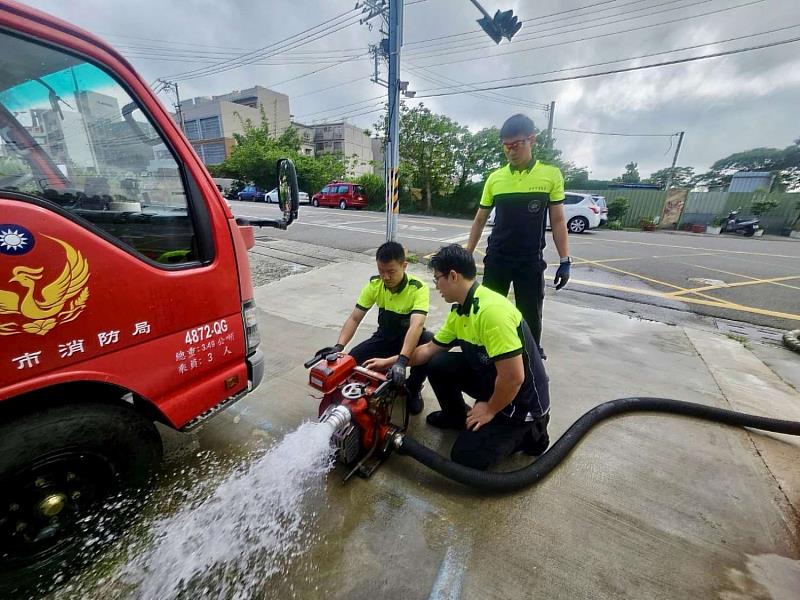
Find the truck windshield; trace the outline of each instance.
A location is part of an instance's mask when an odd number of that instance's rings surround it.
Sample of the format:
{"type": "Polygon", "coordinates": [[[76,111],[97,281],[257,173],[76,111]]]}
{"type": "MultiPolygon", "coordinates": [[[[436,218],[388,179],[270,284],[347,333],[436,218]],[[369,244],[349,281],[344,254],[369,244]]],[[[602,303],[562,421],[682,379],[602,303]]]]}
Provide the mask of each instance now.
{"type": "Polygon", "coordinates": [[[192,261],[193,235],[186,194],[177,161],[160,136],[125,89],[105,71],[65,52],[0,33],[0,52],[4,58],[0,71],[0,191],[18,192],[43,198],[100,226],[140,252],[156,260],[167,257],[169,262],[192,261]],[[147,222],[147,228],[132,225],[147,222]]]}

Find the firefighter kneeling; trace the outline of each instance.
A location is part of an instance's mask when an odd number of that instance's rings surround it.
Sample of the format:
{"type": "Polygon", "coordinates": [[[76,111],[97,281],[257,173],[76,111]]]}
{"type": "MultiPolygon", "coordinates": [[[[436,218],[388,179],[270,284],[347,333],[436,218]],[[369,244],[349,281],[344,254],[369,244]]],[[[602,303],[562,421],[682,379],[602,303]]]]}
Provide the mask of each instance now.
{"type": "MultiPolygon", "coordinates": [[[[461,430],[450,453],[453,461],[476,469],[485,470],[505,456],[520,450],[536,457],[548,448],[549,394],[547,378],[538,348],[520,312],[508,299],[476,282],[476,267],[472,254],[456,244],[441,248],[430,260],[436,286],[445,301],[455,303],[444,324],[431,341],[416,348],[410,359],[410,366],[427,364],[428,378],[442,409],[427,415],[427,423],[437,428],[461,430]],[[477,400],[472,409],[464,402],[463,392],[477,400]],[[446,351],[456,346],[462,348],[460,353],[446,351]]],[[[373,359],[364,363],[367,368],[384,370],[394,365],[397,356],[386,359],[373,359]]]]}

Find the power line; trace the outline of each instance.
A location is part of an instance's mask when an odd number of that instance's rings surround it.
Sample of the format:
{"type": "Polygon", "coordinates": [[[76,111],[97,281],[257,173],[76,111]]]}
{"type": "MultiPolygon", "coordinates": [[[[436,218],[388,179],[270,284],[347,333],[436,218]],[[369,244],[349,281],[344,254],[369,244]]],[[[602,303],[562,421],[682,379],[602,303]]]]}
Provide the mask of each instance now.
{"type": "MultiPolygon", "coordinates": [[[[632,67],[616,69],[594,73],[541,80],[529,82],[499,85],[481,88],[475,88],[479,91],[516,88],[548,83],[590,78],[614,74],[630,72],[665,66],[687,63],[705,59],[716,58],[746,52],[774,47],[800,41],[800,37],[787,39],[745,48],[715,53],[701,56],[691,57],[632,67]]],[[[416,97],[435,97],[459,94],[463,92],[444,92],[422,95],[416,97]]]]}
{"type": "MultiPolygon", "coordinates": [[[[555,30],[582,25],[643,11],[651,10],[658,7],[685,1],[687,0],[672,0],[668,2],[659,2],[655,5],[646,7],[632,11],[627,11],[617,14],[580,21],[569,22],[573,17],[563,17],[544,22],[536,20],[533,31],[529,29],[515,37],[516,41],[542,37],[540,32],[548,32],[547,37],[565,33],[554,31],[552,26],[560,22],[565,22],[560,25],[556,25],[555,30]]],[[[458,40],[454,43],[435,44],[410,50],[408,54],[416,56],[430,55],[429,50],[446,49],[465,49],[469,50],[477,49],[471,38],[463,40],[458,40]]],[[[576,16],[580,18],[605,11],[614,10],[641,3],[650,0],[633,0],[627,3],[576,16]]],[[[493,42],[480,44],[477,48],[492,48],[497,47],[493,42]]],[[[477,32],[471,37],[485,40],[481,32],[477,32]]],[[[633,18],[643,18],[650,15],[641,15],[633,18]]],[[[611,24],[605,23],[594,27],[611,24]]],[[[709,2],[714,0],[703,0],[703,2],[709,2]]]]}
{"type": "MultiPolygon", "coordinates": [[[[497,94],[476,92],[468,90],[463,90],[466,94],[495,103],[513,106],[521,106],[545,111],[549,110],[549,105],[532,101],[525,100],[497,94]]],[[[441,76],[429,70],[421,68],[418,68],[432,74],[435,77],[430,77],[418,72],[416,68],[412,65],[411,67],[405,67],[411,72],[421,78],[432,83],[441,85],[442,81],[449,81],[456,84],[460,87],[468,85],[444,76],[441,76]]]]}
{"type": "MultiPolygon", "coordinates": [[[[542,15],[532,18],[523,20],[522,23],[527,23],[535,20],[544,19],[549,17],[571,13],[601,5],[617,2],[619,0],[604,0],[602,1],[565,11],[560,11],[546,15],[542,15]]],[[[426,42],[464,36],[473,36],[478,33],[484,33],[481,29],[478,29],[456,34],[452,34],[408,42],[403,45],[408,46],[414,46],[426,42]]]]}
{"type": "Polygon", "coordinates": [[[554,128],[555,131],[560,131],[585,134],[598,135],[629,137],[674,137],[680,134],[679,133],[665,134],[646,134],[624,133],[590,131],[564,128],[554,128]]]}
{"type": "MultiPolygon", "coordinates": [[[[431,64],[424,66],[442,66],[464,62],[495,58],[511,54],[515,54],[520,55],[529,53],[535,50],[566,45],[586,41],[595,40],[627,33],[649,29],[678,22],[684,22],[688,20],[720,13],[750,6],[764,2],[766,0],[752,0],[745,3],[733,6],[697,14],[685,16],[674,19],[651,24],[644,25],[622,30],[570,40],[530,47],[523,49],[516,49],[511,52],[499,52],[487,55],[477,57],[465,58],[431,64]]],[[[550,37],[547,34],[540,37],[550,37]]],[[[709,0],[700,0],[704,2],[709,0]]]]}
{"type": "MultiPolygon", "coordinates": [[[[236,58],[220,62],[216,67],[217,71],[212,68],[197,69],[177,74],[173,78],[189,79],[212,74],[241,66],[241,61],[256,60],[269,57],[264,55],[276,51],[286,51],[291,48],[281,47],[287,44],[291,45],[297,42],[299,36],[316,31],[309,38],[301,41],[305,44],[330,34],[338,29],[330,30],[324,35],[317,38],[313,37],[321,32],[315,30],[328,26],[336,27],[349,20],[354,16],[358,16],[355,9],[351,9],[314,26],[256,50],[245,53],[236,58]]],[[[357,20],[345,25],[355,24],[357,20]]]]}
{"type": "MultiPolygon", "coordinates": [[[[502,81],[507,82],[534,76],[545,75],[595,67],[622,62],[646,58],[704,47],[766,35],[800,27],[800,23],[788,26],[762,32],[740,36],[668,50],[650,53],[619,59],[604,61],[587,65],[569,67],[540,72],[519,76],[501,78],[470,83],[464,85],[480,85],[502,81]]],[[[427,92],[443,90],[449,88],[443,87],[438,88],[431,88],[417,91],[421,94],[427,92]]]]}

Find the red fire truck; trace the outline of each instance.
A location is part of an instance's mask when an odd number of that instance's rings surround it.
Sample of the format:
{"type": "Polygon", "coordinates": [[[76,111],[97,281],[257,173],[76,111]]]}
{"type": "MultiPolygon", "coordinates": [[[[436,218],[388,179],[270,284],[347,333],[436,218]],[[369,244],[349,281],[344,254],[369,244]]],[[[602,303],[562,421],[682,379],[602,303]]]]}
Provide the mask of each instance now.
{"type": "Polygon", "coordinates": [[[80,523],[106,499],[130,486],[142,486],[161,457],[162,445],[154,421],[185,432],[250,392],[262,379],[263,367],[247,251],[254,244],[253,225],[285,227],[296,217],[298,195],[294,166],[287,160],[278,162],[281,219],[274,221],[237,221],[186,137],[131,65],[103,41],[63,21],[16,3],[0,0],[0,315],[0,580],[25,575],[69,558],[78,546],[80,523]]]}

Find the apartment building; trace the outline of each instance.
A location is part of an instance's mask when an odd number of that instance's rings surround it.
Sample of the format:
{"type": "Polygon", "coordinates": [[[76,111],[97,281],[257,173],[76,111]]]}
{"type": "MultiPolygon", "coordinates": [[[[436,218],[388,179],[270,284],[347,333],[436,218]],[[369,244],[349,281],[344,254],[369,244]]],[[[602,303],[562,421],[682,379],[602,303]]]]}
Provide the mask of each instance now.
{"type": "Polygon", "coordinates": [[[248,120],[255,125],[260,125],[263,116],[267,119],[270,136],[279,137],[291,124],[288,96],[260,86],[256,86],[248,89],[210,97],[196,97],[180,103],[184,131],[205,164],[212,165],[221,163],[228,157],[235,143],[233,135],[237,133],[243,133],[248,120]]]}

